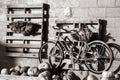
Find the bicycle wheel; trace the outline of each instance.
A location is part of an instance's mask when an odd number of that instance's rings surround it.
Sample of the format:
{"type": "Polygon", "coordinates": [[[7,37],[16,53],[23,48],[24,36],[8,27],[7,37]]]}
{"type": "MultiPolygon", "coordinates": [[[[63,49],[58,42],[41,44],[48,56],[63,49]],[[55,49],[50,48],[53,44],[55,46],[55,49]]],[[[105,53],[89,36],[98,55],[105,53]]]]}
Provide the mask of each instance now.
{"type": "Polygon", "coordinates": [[[88,44],[88,49],[86,54],[85,55],[85,64],[88,69],[89,70],[94,73],[99,74],[103,72],[101,71],[103,71],[107,70],[105,71],[109,70],[109,69],[111,66],[113,59],[113,52],[112,51],[107,44],[101,41],[93,41],[88,44]]]}
{"type": "Polygon", "coordinates": [[[59,45],[52,41],[47,41],[49,42],[44,43],[41,47],[39,51],[39,55],[38,53],[40,63],[43,62],[49,62],[50,66],[53,68],[58,68],[61,64],[63,57],[63,55],[61,47],[59,45]]]}
{"type": "Polygon", "coordinates": [[[74,63],[79,62],[79,63],[82,62],[82,58],[84,57],[84,53],[85,53],[87,47],[87,43],[82,41],[78,41],[78,44],[72,48],[72,53],[73,61],[74,63]]]}
{"type": "Polygon", "coordinates": [[[113,73],[116,73],[120,71],[120,45],[119,45],[115,43],[108,43],[108,46],[112,49],[114,56],[114,58],[111,68],[112,66],[111,70],[115,72],[113,73]]]}

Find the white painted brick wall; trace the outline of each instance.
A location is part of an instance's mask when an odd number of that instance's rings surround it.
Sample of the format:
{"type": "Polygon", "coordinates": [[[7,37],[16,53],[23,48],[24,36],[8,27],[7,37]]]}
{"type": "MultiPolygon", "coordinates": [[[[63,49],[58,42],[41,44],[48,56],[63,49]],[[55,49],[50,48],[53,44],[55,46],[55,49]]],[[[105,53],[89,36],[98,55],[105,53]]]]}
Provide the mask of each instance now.
{"type": "Polygon", "coordinates": [[[17,4],[19,2],[17,0],[14,0],[10,1],[10,4],[17,4]]]}
{"type": "Polygon", "coordinates": [[[115,0],[98,0],[98,7],[114,7],[115,5],[115,0]]]}
{"type": "MultiPolygon", "coordinates": [[[[50,14],[49,23],[49,37],[51,38],[55,38],[55,32],[52,28],[53,25],[55,25],[55,20],[57,19],[62,20],[64,19],[69,20],[73,20],[77,21],[82,20],[80,21],[87,20],[92,20],[97,18],[98,19],[103,19],[107,20],[107,33],[111,33],[111,36],[115,38],[116,39],[115,43],[119,43],[120,45],[120,32],[119,34],[120,28],[120,0],[0,0],[0,26],[0,42],[3,42],[2,39],[5,35],[5,31],[2,30],[5,29],[6,14],[6,10],[2,8],[6,6],[5,4],[33,4],[48,3],[50,5],[50,9],[49,16],[50,14]],[[66,7],[70,7],[72,11],[72,16],[69,18],[64,16],[64,11],[66,7]]],[[[12,62],[15,60],[11,60],[6,58],[4,52],[5,54],[5,49],[0,47],[1,48],[0,51],[1,51],[0,58],[2,57],[2,59],[0,59],[0,61],[3,61],[3,63],[8,61],[12,62]]],[[[23,59],[19,59],[17,60],[16,60],[15,64],[25,65],[24,61],[28,61],[25,63],[30,64],[31,60],[23,59]]],[[[33,64],[31,65],[37,65],[38,63],[38,61],[37,60],[33,60],[33,64]]]]}
{"type": "Polygon", "coordinates": [[[116,6],[119,7],[120,7],[120,0],[116,0],[116,6]]]}
{"type": "MultiPolygon", "coordinates": [[[[47,3],[47,0],[22,0],[27,2],[25,3],[27,4],[36,4],[47,3]]],[[[17,0],[19,1],[21,0],[17,0]]]]}
{"type": "Polygon", "coordinates": [[[106,18],[107,22],[107,24],[108,28],[112,27],[113,29],[115,26],[116,20],[115,19],[117,18],[106,18]]]}
{"type": "Polygon", "coordinates": [[[105,17],[105,8],[89,8],[89,11],[88,12],[90,17],[105,17]]]}
{"type": "MultiPolygon", "coordinates": [[[[63,7],[79,7],[79,0],[63,0],[62,8],[63,7]]],[[[60,0],[57,1],[60,2],[60,0]]]]}
{"type": "Polygon", "coordinates": [[[50,9],[50,17],[53,18],[59,18],[57,17],[61,18],[64,18],[64,9],[66,8],[56,8],[54,9],[50,9]]]}
{"type": "Polygon", "coordinates": [[[80,7],[97,7],[97,0],[78,0],[80,3],[80,7]]]}
{"type": "Polygon", "coordinates": [[[62,1],[64,0],[57,1],[59,0],[48,0],[48,4],[50,5],[50,8],[61,8],[64,2],[62,1]]]}
{"type": "Polygon", "coordinates": [[[119,18],[115,18],[115,26],[117,26],[117,28],[120,28],[120,16],[119,18]]]}
{"type": "Polygon", "coordinates": [[[26,4],[27,2],[27,0],[16,0],[17,2],[17,4],[26,4]]]}
{"type": "Polygon", "coordinates": [[[74,18],[84,18],[88,17],[88,8],[73,8],[72,11],[73,11],[72,14],[74,18]]]}
{"type": "Polygon", "coordinates": [[[49,33],[48,37],[49,35],[49,40],[54,40],[56,35],[55,36],[56,32],[53,28],[53,26],[56,26],[55,22],[56,18],[50,18],[49,21],[50,22],[49,25],[49,33]]]}
{"type": "Polygon", "coordinates": [[[120,8],[107,8],[106,11],[106,16],[109,17],[120,17],[120,8]]]}
{"type": "Polygon", "coordinates": [[[48,4],[52,5],[51,6],[51,8],[55,8],[68,7],[78,7],[79,5],[79,0],[48,0],[48,4]]]}

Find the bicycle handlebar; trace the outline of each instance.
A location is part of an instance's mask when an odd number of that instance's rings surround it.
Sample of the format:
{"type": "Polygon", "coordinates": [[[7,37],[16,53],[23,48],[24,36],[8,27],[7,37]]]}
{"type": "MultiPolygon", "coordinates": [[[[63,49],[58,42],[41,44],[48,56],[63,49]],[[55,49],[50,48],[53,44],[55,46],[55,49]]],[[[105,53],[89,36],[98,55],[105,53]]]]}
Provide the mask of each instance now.
{"type": "MultiPolygon", "coordinates": [[[[72,31],[76,32],[77,33],[79,32],[76,30],[68,30],[62,27],[57,27],[53,26],[53,29],[57,30],[61,30],[59,29],[66,31],[64,32],[72,33],[72,31]]],[[[68,25],[67,27],[69,27],[68,25]]]]}
{"type": "Polygon", "coordinates": [[[59,30],[61,29],[54,27],[56,26],[51,26],[54,28],[52,29],[59,30]]]}

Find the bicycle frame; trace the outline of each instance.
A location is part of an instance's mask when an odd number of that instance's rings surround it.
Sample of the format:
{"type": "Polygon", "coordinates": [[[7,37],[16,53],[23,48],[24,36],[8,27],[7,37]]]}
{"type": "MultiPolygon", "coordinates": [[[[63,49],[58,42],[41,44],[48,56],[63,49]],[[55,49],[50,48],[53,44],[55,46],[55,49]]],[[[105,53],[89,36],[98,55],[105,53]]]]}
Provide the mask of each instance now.
{"type": "Polygon", "coordinates": [[[68,41],[72,43],[72,45],[73,47],[73,44],[71,40],[66,36],[67,37],[62,37],[60,33],[61,31],[59,28],[58,33],[59,31],[58,36],[56,42],[56,44],[58,44],[62,47],[65,52],[65,53],[69,53],[70,51],[70,47],[71,45],[68,45],[66,39],[70,40],[68,41]],[[60,39],[61,39],[61,40],[60,41],[60,39]]]}
{"type": "MultiPolygon", "coordinates": [[[[58,36],[56,42],[56,44],[59,44],[62,48],[63,51],[65,51],[64,54],[67,55],[65,54],[72,55],[72,52],[71,51],[74,46],[75,46],[73,41],[72,41],[67,37],[69,36],[61,37],[63,36],[59,33],[61,33],[61,29],[57,29],[58,31],[58,36]],[[69,43],[70,42],[72,44],[68,44],[66,40],[67,38],[69,43]]],[[[82,53],[85,53],[87,45],[87,42],[83,41],[85,42],[81,41],[78,41],[79,48],[76,49],[79,49],[78,55],[79,54],[78,56],[80,57],[82,53]],[[80,48],[80,46],[81,46],[81,47],[80,48]]],[[[84,58],[86,56],[81,57],[84,58]]]]}

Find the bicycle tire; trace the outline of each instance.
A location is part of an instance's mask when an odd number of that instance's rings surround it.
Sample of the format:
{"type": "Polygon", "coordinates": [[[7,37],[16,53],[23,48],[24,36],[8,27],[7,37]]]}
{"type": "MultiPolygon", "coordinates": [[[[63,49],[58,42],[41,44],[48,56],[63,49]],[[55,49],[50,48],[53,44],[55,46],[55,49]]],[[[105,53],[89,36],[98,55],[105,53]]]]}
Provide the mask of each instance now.
{"type": "Polygon", "coordinates": [[[112,49],[114,56],[113,64],[112,65],[112,70],[115,72],[113,73],[118,73],[120,70],[120,62],[119,64],[120,58],[120,45],[119,45],[115,43],[107,43],[110,48],[112,49]]]}
{"type": "Polygon", "coordinates": [[[49,60],[46,62],[50,62],[49,63],[52,69],[53,68],[57,68],[61,65],[63,57],[63,53],[61,48],[59,44],[56,44],[56,43],[52,41],[47,41],[49,42],[44,43],[41,47],[39,51],[38,58],[39,56],[39,61],[40,63],[44,62],[44,59],[49,60]],[[58,60],[58,56],[56,56],[56,54],[58,55],[58,53],[53,53],[55,54],[53,55],[51,51],[53,51],[53,49],[56,49],[56,51],[54,52],[58,51],[59,51],[59,53],[60,58],[59,62],[54,63],[52,62],[54,58],[56,61],[56,57],[58,60]]]}
{"type": "Polygon", "coordinates": [[[109,70],[112,64],[113,60],[113,53],[109,46],[105,43],[101,41],[95,40],[97,41],[93,41],[89,43],[88,42],[88,47],[89,47],[88,51],[85,55],[85,64],[88,70],[94,73],[99,74],[100,74],[104,71],[105,71],[109,70]]]}

